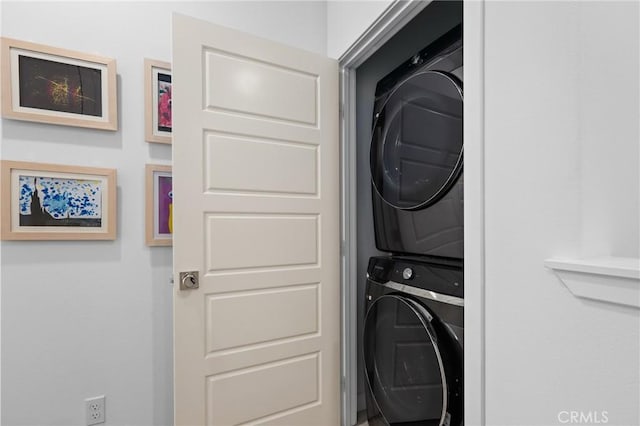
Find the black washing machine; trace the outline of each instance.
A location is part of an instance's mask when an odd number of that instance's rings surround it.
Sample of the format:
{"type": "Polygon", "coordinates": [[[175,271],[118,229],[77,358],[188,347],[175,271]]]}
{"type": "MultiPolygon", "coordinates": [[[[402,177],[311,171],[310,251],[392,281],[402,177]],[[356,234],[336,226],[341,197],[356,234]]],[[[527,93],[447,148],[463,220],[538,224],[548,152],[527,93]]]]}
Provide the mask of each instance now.
{"type": "Polygon", "coordinates": [[[462,265],[453,263],[428,263],[414,259],[391,257],[374,257],[369,260],[363,347],[368,421],[370,426],[459,426],[463,424],[463,315],[464,293],[462,265]]]}
{"type": "Polygon", "coordinates": [[[377,84],[370,157],[375,235],[378,250],[399,254],[431,256],[462,259],[464,250],[463,237],[463,107],[462,75],[462,27],[460,24],[401,65],[377,84]]]}

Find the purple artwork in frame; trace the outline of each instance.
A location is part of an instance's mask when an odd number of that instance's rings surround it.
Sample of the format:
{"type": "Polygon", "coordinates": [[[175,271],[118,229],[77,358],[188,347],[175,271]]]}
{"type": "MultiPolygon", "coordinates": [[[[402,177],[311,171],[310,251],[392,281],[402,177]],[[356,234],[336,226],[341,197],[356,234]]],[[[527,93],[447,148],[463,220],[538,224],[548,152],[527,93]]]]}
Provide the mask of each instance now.
{"type": "Polygon", "coordinates": [[[163,235],[170,235],[172,232],[172,207],[173,209],[172,200],[173,195],[172,188],[172,176],[158,176],[158,193],[156,194],[158,202],[158,218],[157,216],[158,224],[158,234],[163,235]]]}
{"type": "Polygon", "coordinates": [[[146,225],[145,236],[147,245],[152,246],[171,246],[173,237],[173,186],[171,166],[165,165],[146,164],[146,225]]]}

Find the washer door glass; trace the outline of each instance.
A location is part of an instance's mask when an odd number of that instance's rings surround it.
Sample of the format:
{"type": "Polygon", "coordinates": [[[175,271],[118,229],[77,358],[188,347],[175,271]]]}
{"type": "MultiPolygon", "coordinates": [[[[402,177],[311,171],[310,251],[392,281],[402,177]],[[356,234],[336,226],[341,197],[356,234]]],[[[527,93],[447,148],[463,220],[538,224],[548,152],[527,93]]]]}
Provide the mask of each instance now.
{"type": "Polygon", "coordinates": [[[428,207],[445,194],[455,182],[462,169],[463,137],[463,98],[461,85],[455,76],[435,71],[425,71],[412,76],[398,85],[391,94],[375,119],[370,154],[370,167],[374,188],[387,203],[399,209],[415,209],[428,207]]]}
{"type": "Polygon", "coordinates": [[[388,424],[419,422],[420,426],[441,425],[446,420],[448,391],[444,365],[438,347],[436,335],[431,325],[431,316],[426,309],[413,300],[401,296],[385,295],[376,300],[367,311],[364,328],[364,351],[366,379],[377,408],[388,424]]]}

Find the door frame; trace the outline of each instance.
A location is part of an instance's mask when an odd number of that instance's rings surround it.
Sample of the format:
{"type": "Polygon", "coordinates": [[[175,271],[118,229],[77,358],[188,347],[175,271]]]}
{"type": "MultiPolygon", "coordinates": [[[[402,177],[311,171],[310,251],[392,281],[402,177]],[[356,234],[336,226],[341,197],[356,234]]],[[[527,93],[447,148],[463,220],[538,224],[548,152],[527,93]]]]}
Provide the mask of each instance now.
{"type": "MultiPolygon", "coordinates": [[[[464,106],[465,172],[464,198],[465,280],[465,354],[464,359],[465,381],[465,425],[472,426],[485,424],[484,402],[485,376],[485,328],[484,324],[485,292],[484,251],[485,243],[484,193],[484,0],[464,1],[463,10],[464,29],[463,38],[464,47],[465,101],[464,106]]],[[[340,170],[341,192],[341,235],[342,347],[341,351],[342,417],[343,426],[356,425],[357,413],[357,289],[356,182],[356,69],[363,63],[432,1],[406,1],[394,0],[373,23],[339,59],[340,79],[340,138],[341,160],[340,170]]]]}

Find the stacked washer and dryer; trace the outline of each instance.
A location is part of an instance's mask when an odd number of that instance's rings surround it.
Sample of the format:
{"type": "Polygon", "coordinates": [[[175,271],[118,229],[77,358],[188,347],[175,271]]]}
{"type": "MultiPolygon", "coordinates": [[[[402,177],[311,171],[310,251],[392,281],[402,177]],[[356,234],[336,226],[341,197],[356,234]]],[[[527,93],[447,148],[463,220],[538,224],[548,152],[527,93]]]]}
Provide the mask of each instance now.
{"type": "Polygon", "coordinates": [[[368,425],[463,425],[463,316],[464,294],[463,269],[463,144],[462,25],[450,30],[377,83],[370,154],[374,223],[376,248],[388,255],[370,258],[367,273],[363,345],[368,425]]]}

